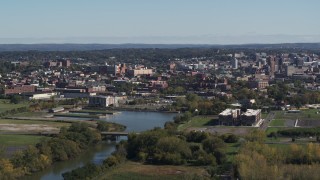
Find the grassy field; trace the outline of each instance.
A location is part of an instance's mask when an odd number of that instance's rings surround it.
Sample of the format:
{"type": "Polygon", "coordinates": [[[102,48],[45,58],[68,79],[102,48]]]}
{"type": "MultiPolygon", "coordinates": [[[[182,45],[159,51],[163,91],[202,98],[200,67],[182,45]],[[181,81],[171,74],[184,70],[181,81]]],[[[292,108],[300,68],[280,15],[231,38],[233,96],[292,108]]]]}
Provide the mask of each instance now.
{"type": "Polygon", "coordinates": [[[307,147],[305,146],[309,143],[305,142],[299,143],[299,142],[297,143],[284,143],[272,144],[268,144],[268,146],[281,149],[284,150],[288,149],[289,147],[290,149],[290,145],[295,144],[299,145],[297,146],[307,147]]]}
{"type": "Polygon", "coordinates": [[[266,131],[266,133],[267,135],[273,132],[276,132],[282,128],[274,127],[268,127],[266,131]]]}
{"type": "Polygon", "coordinates": [[[83,114],[67,113],[58,113],[54,114],[54,116],[59,117],[67,117],[82,118],[98,118],[101,116],[99,115],[91,115],[83,114]]]}
{"type": "Polygon", "coordinates": [[[195,179],[196,176],[201,177],[206,177],[207,174],[204,168],[191,166],[181,166],[159,165],[146,165],[139,163],[129,161],[114,168],[107,172],[103,175],[96,179],[103,179],[124,180],[128,179],[133,180],[147,180],[151,179],[156,180],[164,180],[162,179],[170,180],[174,180],[195,179]]]}
{"type": "Polygon", "coordinates": [[[25,135],[6,135],[0,134],[0,139],[1,145],[6,146],[21,146],[30,145],[34,145],[41,141],[43,139],[50,138],[48,137],[41,136],[25,135]]]}
{"type": "Polygon", "coordinates": [[[5,112],[5,111],[17,108],[24,107],[28,105],[27,103],[12,104],[11,105],[10,100],[4,99],[0,99],[0,113],[5,112]]]}
{"type": "Polygon", "coordinates": [[[199,127],[212,126],[213,124],[213,120],[217,117],[215,116],[196,116],[194,117],[188,122],[184,124],[179,125],[178,130],[181,131],[182,131],[190,127],[199,127]]]}
{"type": "Polygon", "coordinates": [[[285,121],[284,120],[274,119],[274,121],[273,119],[269,125],[270,126],[284,126],[285,125],[285,121]]]}
{"type": "Polygon", "coordinates": [[[302,120],[320,120],[320,113],[316,113],[320,111],[316,109],[305,109],[303,110],[302,110],[298,113],[289,113],[286,111],[276,111],[275,119],[284,120],[288,120],[286,119],[293,120],[297,119],[302,120]]]}
{"type": "Polygon", "coordinates": [[[35,117],[39,118],[44,117],[50,114],[46,113],[47,112],[24,112],[22,113],[14,114],[13,117],[35,117]]]}

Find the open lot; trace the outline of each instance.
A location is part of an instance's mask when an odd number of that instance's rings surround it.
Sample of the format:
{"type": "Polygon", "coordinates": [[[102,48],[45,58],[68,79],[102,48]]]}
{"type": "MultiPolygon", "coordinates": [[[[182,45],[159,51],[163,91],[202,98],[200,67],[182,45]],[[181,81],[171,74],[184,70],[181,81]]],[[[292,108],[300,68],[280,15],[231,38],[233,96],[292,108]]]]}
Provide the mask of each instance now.
{"type": "Polygon", "coordinates": [[[286,111],[275,111],[275,119],[271,121],[270,125],[268,126],[273,127],[277,127],[281,126],[286,127],[295,127],[295,125],[296,121],[298,122],[296,125],[300,127],[311,127],[320,126],[320,111],[316,109],[304,109],[299,112],[295,113],[290,113],[286,111]]]}
{"type": "Polygon", "coordinates": [[[50,132],[59,132],[61,127],[68,126],[70,126],[70,123],[58,122],[56,122],[48,120],[47,121],[43,120],[22,120],[4,119],[0,119],[0,133],[31,133],[50,132]]]}
{"type": "Polygon", "coordinates": [[[38,124],[0,124],[0,132],[5,133],[10,133],[27,134],[35,134],[44,132],[57,133],[61,130],[59,129],[61,128],[50,126],[38,124]]]}
{"type": "Polygon", "coordinates": [[[317,109],[306,109],[301,111],[297,113],[289,113],[286,111],[276,111],[275,119],[286,120],[297,120],[295,119],[304,120],[320,120],[320,111],[317,109]]]}

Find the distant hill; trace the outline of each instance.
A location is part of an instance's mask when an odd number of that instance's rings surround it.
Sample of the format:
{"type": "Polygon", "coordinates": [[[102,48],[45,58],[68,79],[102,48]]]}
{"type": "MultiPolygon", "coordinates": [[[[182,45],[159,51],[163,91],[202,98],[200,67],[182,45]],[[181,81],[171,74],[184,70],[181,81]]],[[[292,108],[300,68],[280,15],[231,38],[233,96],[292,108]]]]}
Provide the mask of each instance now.
{"type": "Polygon", "coordinates": [[[220,45],[198,44],[0,44],[0,51],[59,51],[81,51],[96,50],[117,49],[140,48],[154,48],[166,49],[189,48],[215,48],[238,49],[243,49],[241,48],[248,49],[295,49],[293,48],[302,49],[320,49],[320,43],[287,43],[285,44],[254,44],[232,45],[220,45]]]}

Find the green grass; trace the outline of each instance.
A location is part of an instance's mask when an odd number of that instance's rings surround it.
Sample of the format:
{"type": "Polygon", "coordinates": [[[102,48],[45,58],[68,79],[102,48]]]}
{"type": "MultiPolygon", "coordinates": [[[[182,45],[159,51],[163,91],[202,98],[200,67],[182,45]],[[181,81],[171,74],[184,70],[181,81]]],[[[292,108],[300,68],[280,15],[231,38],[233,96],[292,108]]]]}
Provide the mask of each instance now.
{"type": "Polygon", "coordinates": [[[269,125],[272,126],[284,126],[285,121],[284,120],[274,119],[274,121],[273,119],[269,125]]]}
{"type": "Polygon", "coordinates": [[[48,137],[41,136],[27,135],[1,135],[0,133],[0,139],[1,145],[8,146],[19,146],[30,145],[34,145],[41,141],[43,139],[50,138],[48,137]]]}
{"type": "Polygon", "coordinates": [[[128,162],[121,164],[118,166],[105,172],[103,175],[95,179],[101,179],[124,180],[128,179],[133,180],[147,180],[151,179],[160,180],[164,179],[169,180],[175,180],[194,179],[195,175],[202,177],[206,174],[205,169],[200,167],[188,166],[182,166],[160,165],[146,165],[129,161],[128,162]]]}
{"type": "Polygon", "coordinates": [[[280,128],[276,127],[268,127],[266,131],[266,133],[267,135],[273,132],[276,132],[280,130],[280,128]]]}
{"type": "Polygon", "coordinates": [[[185,123],[178,126],[178,130],[181,131],[186,129],[190,127],[202,127],[209,126],[213,125],[213,121],[215,117],[213,116],[196,116],[194,117],[190,120],[191,121],[185,123]]]}
{"type": "Polygon", "coordinates": [[[268,115],[268,113],[262,113],[261,116],[262,119],[265,119],[268,115]]]}
{"type": "Polygon", "coordinates": [[[280,149],[285,150],[291,147],[290,146],[290,145],[295,144],[297,144],[299,146],[306,147],[307,143],[298,143],[292,142],[294,143],[280,144],[282,143],[272,144],[268,144],[268,146],[280,149]]]}
{"type": "Polygon", "coordinates": [[[319,120],[320,118],[320,112],[319,114],[320,110],[316,109],[307,109],[309,110],[304,110],[302,111],[304,115],[308,118],[319,120]],[[317,113],[318,111],[318,115],[317,113]]]}
{"type": "Polygon", "coordinates": [[[28,103],[24,103],[14,104],[10,103],[10,100],[4,99],[0,99],[0,113],[5,112],[5,111],[17,108],[24,107],[28,105],[28,103]]]}
{"type": "Polygon", "coordinates": [[[238,152],[240,148],[240,143],[228,143],[226,144],[227,146],[226,151],[227,157],[227,161],[232,163],[234,159],[234,157],[238,152]]]}
{"type": "Polygon", "coordinates": [[[14,114],[13,117],[36,117],[38,118],[43,117],[50,114],[46,113],[47,112],[24,112],[22,113],[14,114]]]}

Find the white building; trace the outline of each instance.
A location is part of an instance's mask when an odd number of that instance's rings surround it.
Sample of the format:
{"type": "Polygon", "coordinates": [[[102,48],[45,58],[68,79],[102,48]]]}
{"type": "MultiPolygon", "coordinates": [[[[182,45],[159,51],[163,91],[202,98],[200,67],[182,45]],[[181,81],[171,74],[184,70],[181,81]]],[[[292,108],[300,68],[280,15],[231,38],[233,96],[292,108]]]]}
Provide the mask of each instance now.
{"type": "Polygon", "coordinates": [[[98,107],[107,107],[111,105],[116,106],[118,106],[118,99],[116,97],[110,96],[90,96],[89,99],[89,106],[98,107]]]}
{"type": "Polygon", "coordinates": [[[238,59],[237,58],[233,58],[231,62],[233,70],[234,69],[238,69],[238,59]]]}
{"type": "Polygon", "coordinates": [[[37,100],[42,99],[50,99],[52,97],[57,95],[57,93],[55,92],[48,92],[44,93],[27,93],[23,95],[26,96],[29,100],[33,100],[33,99],[37,100]]]}

